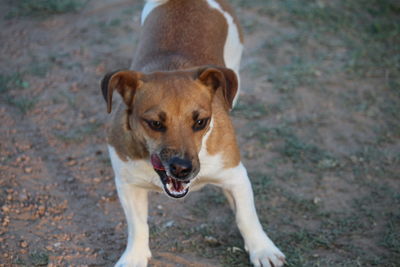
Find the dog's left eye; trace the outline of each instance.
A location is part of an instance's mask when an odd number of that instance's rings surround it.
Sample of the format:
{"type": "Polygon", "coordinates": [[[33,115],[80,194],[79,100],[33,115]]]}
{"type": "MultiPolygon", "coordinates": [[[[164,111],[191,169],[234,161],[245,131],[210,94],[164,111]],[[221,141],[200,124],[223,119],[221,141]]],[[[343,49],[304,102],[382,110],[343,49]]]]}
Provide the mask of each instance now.
{"type": "Polygon", "coordinates": [[[204,118],[206,119],[200,119],[196,120],[192,128],[193,128],[194,131],[198,131],[204,129],[207,124],[208,120],[208,118],[204,118]]]}

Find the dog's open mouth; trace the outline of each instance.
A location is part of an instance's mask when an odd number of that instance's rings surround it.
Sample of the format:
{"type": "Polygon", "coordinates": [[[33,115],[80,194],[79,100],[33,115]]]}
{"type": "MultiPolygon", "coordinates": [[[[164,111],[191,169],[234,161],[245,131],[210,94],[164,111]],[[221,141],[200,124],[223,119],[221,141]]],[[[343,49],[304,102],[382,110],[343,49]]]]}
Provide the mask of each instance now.
{"type": "Polygon", "coordinates": [[[161,161],[157,155],[153,154],[152,156],[151,154],[151,162],[155,171],[158,173],[163,184],[164,190],[168,195],[174,198],[181,198],[185,196],[188,192],[189,190],[189,185],[190,181],[182,181],[169,176],[168,176],[166,171],[161,161]]]}

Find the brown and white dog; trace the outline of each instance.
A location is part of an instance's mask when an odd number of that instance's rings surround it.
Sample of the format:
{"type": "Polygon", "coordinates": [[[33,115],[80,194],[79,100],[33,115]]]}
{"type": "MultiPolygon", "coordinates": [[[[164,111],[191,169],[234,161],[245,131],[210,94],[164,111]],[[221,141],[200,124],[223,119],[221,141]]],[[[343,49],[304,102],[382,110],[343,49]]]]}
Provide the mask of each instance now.
{"type": "Polygon", "coordinates": [[[127,219],[129,236],[126,249],[116,266],[139,267],[146,266],[151,254],[149,247],[149,231],[147,221],[148,206],[147,195],[148,190],[164,191],[168,196],[175,198],[184,197],[191,190],[196,190],[207,184],[213,184],[221,187],[235,213],[238,227],[244,239],[246,249],[254,266],[283,266],[285,257],[264,232],[257,216],[254,204],[252,188],[245,167],[242,165],[233,127],[229,115],[238,94],[239,65],[243,47],[241,30],[237,19],[232,10],[224,0],[148,0],[142,13],[142,32],[131,70],[117,71],[106,75],[102,82],[102,91],[107,104],[108,112],[111,112],[113,91],[117,91],[121,95],[123,100],[114,113],[108,137],[109,151],[114,172],[118,194],[127,219]]]}

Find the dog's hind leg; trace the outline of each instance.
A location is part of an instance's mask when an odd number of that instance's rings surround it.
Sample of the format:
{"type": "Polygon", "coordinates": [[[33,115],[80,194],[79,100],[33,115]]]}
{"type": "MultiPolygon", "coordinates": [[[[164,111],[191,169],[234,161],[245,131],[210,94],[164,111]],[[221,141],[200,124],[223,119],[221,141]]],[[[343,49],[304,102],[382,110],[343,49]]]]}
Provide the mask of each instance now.
{"type": "Polygon", "coordinates": [[[126,216],[128,227],[128,239],[127,246],[124,253],[114,267],[146,267],[148,260],[151,256],[151,253],[149,247],[149,231],[147,221],[148,209],[147,190],[133,185],[122,182],[116,176],[116,184],[119,198],[126,216]]]}
{"type": "Polygon", "coordinates": [[[285,256],[274,244],[263,230],[258,218],[254,204],[253,193],[249,179],[245,167],[240,163],[239,165],[233,168],[225,170],[219,175],[222,175],[222,186],[227,195],[231,195],[236,208],[236,221],[239,229],[244,239],[246,249],[249,253],[251,262],[256,266],[270,267],[271,266],[278,267],[283,265],[285,261],[285,256]]]}

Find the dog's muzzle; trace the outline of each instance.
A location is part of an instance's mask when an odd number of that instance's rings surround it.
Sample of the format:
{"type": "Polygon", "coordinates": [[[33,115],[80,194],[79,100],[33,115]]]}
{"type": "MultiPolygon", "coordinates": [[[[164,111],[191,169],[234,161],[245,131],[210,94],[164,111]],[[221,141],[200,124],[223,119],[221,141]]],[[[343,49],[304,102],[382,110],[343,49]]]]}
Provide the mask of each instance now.
{"type": "Polygon", "coordinates": [[[151,154],[151,162],[155,171],[157,172],[160,177],[165,192],[170,196],[174,198],[182,198],[188,193],[190,181],[189,177],[192,173],[192,166],[191,162],[177,157],[173,157],[168,164],[168,172],[162,163],[160,159],[157,154],[151,154]],[[167,174],[170,173],[170,175],[167,174]]]}

